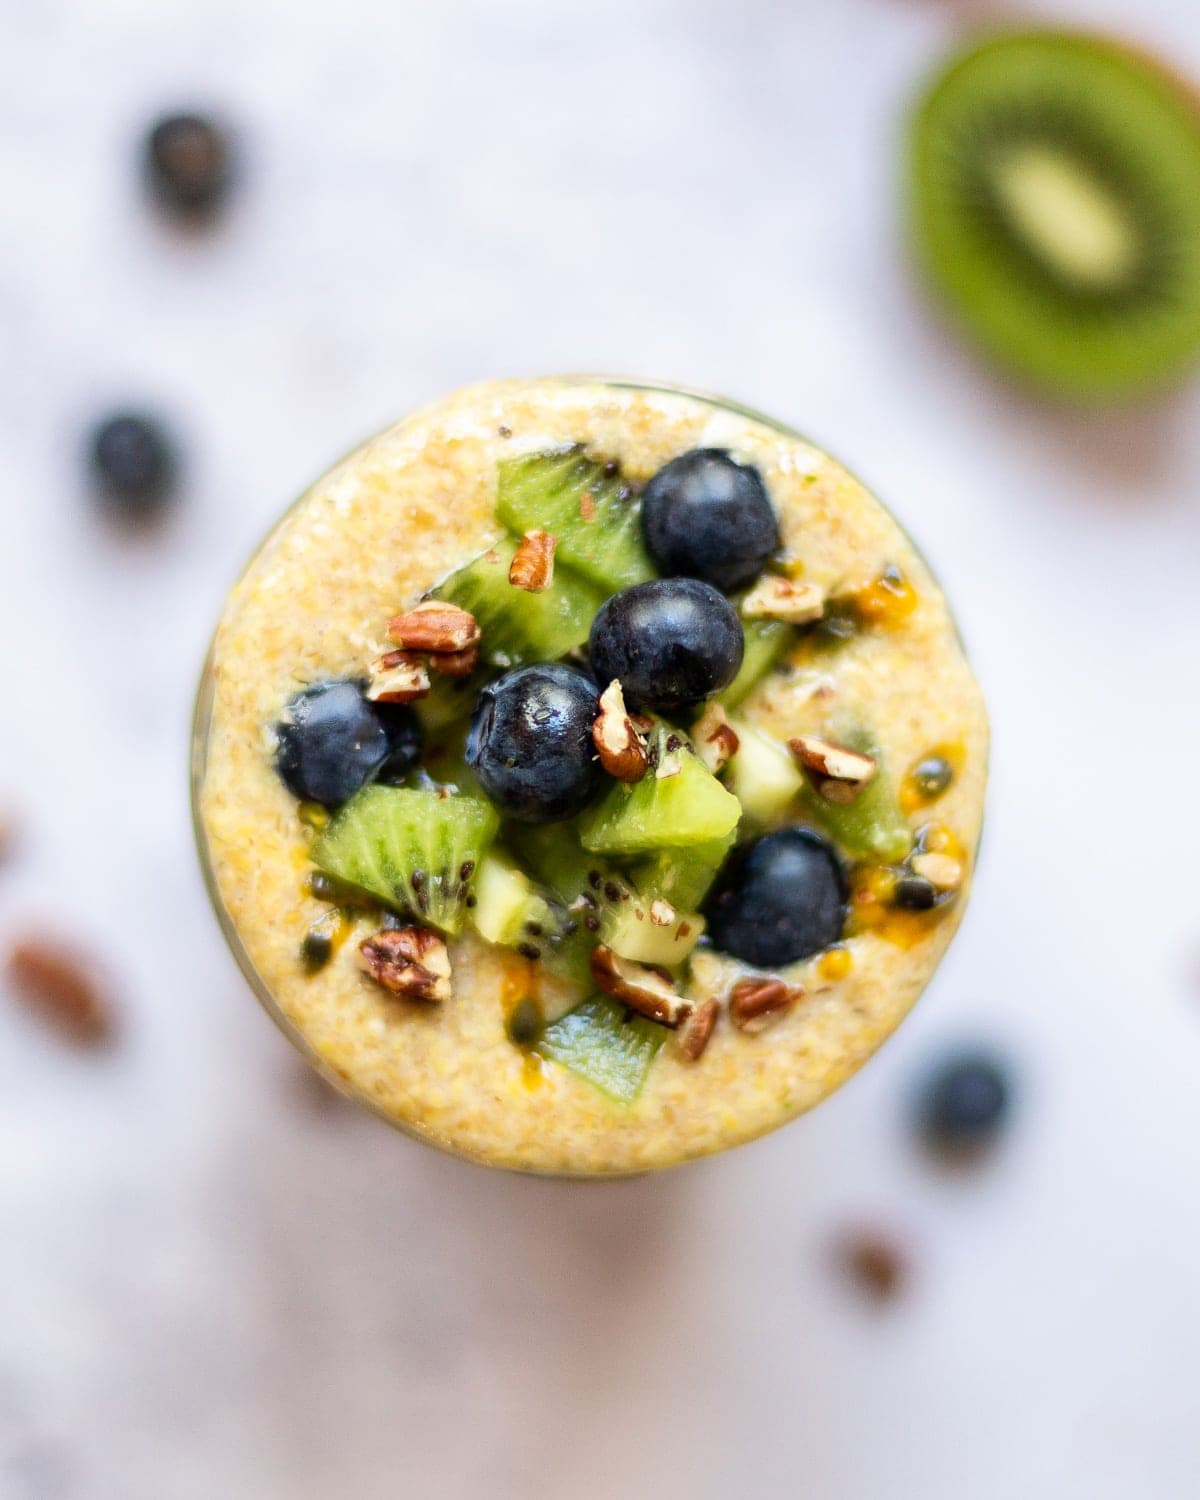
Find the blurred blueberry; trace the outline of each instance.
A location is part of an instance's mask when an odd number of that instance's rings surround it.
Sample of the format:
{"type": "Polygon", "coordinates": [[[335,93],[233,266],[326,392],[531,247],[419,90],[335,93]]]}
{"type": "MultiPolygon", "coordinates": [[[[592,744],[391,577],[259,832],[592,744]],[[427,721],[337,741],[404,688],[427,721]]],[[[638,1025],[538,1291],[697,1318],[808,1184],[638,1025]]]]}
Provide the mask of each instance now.
{"type": "Polygon", "coordinates": [[[174,490],[178,464],[172,439],[159,419],[143,412],[121,411],[103,418],[92,431],[90,442],[90,462],[100,495],[113,512],[125,518],[142,518],[159,509],[174,490]]]}
{"type": "Polygon", "coordinates": [[[232,175],[232,146],[227,132],[212,118],[201,114],[180,112],[163,116],[151,128],[144,145],[146,175],[151,191],[160,207],[179,217],[196,220],[213,216],[223,204],[228,194],[232,175]]]}
{"type": "Polygon", "coordinates": [[[1009,1068],[992,1054],[979,1050],[965,1049],[943,1061],[927,1078],[918,1102],[918,1125],[924,1144],[936,1153],[956,1157],[976,1154],[993,1143],[1005,1123],[1011,1106],[1012,1086],[1009,1068]]]}

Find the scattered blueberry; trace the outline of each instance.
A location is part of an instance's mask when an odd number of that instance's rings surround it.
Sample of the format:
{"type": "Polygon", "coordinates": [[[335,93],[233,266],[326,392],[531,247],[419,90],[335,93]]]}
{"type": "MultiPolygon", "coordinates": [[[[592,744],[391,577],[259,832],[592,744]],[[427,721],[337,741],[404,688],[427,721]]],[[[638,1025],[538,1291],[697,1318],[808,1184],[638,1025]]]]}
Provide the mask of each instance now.
{"type": "Polygon", "coordinates": [[[178,216],[197,219],[214,214],[227,195],[231,176],[232,153],[229,139],[221,127],[209,117],[192,113],[179,113],[164,116],[152,128],[145,143],[145,161],[149,184],[160,205],[178,216]]]}
{"type": "Polygon", "coordinates": [[[926,1143],[935,1150],[949,1154],[972,1153],[992,1143],[1004,1122],[1010,1106],[1011,1086],[1006,1068],[992,1055],[979,1051],[965,1051],[944,1062],[927,1080],[919,1100],[918,1123],[926,1143]]]}
{"type": "Polygon", "coordinates": [[[610,597],[596,614],[590,631],[589,654],[592,670],[598,684],[620,679],[627,705],[636,709],[650,708],[673,709],[694,704],[721,690],[734,679],[742,663],[745,639],[740,620],[727,599],[714,586],[693,578],[662,578],[632,586],[610,597]]]}
{"type": "Polygon", "coordinates": [[[90,443],[90,460],[100,493],[113,510],[129,518],[144,518],[159,508],[173,490],[178,466],[171,440],[162,424],[152,416],[143,413],[121,412],[105,418],[93,431],[90,443]]]}
{"type": "Polygon", "coordinates": [[[597,712],[597,686],[583,673],[561,664],[527,666],[508,672],[482,690],[473,713],[465,757],[491,800],[503,813],[521,822],[544,823],[564,820],[579,812],[595,792],[600,776],[590,732],[597,712]]]}
{"type": "Polygon", "coordinates": [[[718,949],[757,967],[772,969],[803,959],[840,940],[846,918],[847,882],[835,850],[821,835],[807,828],[789,827],[770,833],[734,851],[705,906],[711,939],[718,949]]]}
{"type": "Polygon", "coordinates": [[[418,763],[421,757],[423,742],[420,719],[411,707],[401,704],[375,703],[373,707],[376,715],[382,724],[388,739],[389,752],[379,769],[375,779],[387,785],[399,785],[418,763]]]}
{"type": "Polygon", "coordinates": [[[332,807],[343,803],[374,777],[391,752],[390,738],[375,707],[363,698],[359,682],[341,679],[313,684],[291,698],[277,727],[276,767],[285,783],[298,798],[332,807]]]}
{"type": "Polygon", "coordinates": [[[929,911],[936,904],[938,895],[936,887],[926,878],[912,874],[905,874],[898,879],[892,894],[892,903],[899,908],[912,911],[929,911]]]}
{"type": "Polygon", "coordinates": [[[646,543],[661,575],[700,578],[728,593],[752,583],[780,542],[777,519],[758,470],[738,463],[724,450],[698,448],[667,463],[648,483],[642,499],[642,524],[646,543]]]}

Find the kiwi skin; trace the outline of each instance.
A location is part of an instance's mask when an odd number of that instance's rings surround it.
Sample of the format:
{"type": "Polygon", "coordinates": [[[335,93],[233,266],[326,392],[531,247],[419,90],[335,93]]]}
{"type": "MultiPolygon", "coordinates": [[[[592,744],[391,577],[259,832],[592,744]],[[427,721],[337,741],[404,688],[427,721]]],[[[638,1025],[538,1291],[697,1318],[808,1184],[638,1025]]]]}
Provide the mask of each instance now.
{"type": "Polygon", "coordinates": [[[1102,406],[1153,394],[1179,383],[1200,354],[1200,158],[1200,98],[1190,84],[1147,53],[1120,40],[1089,32],[1027,28],[984,32],[946,64],[927,87],[910,116],[904,198],[908,235],[924,286],[962,334],[1019,384],[1071,406],[1102,406]],[[1126,154],[1130,167],[1153,166],[1138,189],[1159,195],[1176,240],[1162,258],[1176,276],[1142,306],[1129,296],[1106,309],[1070,307],[1068,298],[1034,294],[995,261],[963,248],[973,232],[966,215],[946,233],[945,204],[939,197],[938,153],[946,148],[945,104],[961,112],[961,94],[978,79],[977,65],[1000,66],[1005,53],[1015,81],[1038,66],[1062,92],[1087,93],[1083,128],[1105,127],[1118,144],[1133,142],[1126,154]]]}

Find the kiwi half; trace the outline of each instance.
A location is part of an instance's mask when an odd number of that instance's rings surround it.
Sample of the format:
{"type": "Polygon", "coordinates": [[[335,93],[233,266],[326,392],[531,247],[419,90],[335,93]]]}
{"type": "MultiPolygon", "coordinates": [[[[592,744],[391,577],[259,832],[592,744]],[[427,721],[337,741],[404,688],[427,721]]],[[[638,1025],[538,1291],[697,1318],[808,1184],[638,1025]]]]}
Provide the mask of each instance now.
{"type": "Polygon", "coordinates": [[[1158,387],[1179,376],[1200,349],[1200,105],[1184,86],[1149,60],[1111,41],[1086,34],[1022,31],[993,35],[956,56],[927,90],[913,118],[909,141],[908,191],[911,228],[920,265],[964,329],[1012,373],[1048,393],[1081,402],[1113,400],[1158,387]]]}

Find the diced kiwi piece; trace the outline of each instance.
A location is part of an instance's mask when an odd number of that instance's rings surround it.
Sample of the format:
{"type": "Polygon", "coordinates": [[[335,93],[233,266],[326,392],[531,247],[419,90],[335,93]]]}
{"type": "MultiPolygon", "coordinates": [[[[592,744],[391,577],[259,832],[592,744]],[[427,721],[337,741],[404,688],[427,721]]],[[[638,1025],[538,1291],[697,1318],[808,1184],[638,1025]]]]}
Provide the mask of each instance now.
{"type": "Polygon", "coordinates": [[[658,896],[672,903],[677,909],[698,910],[736,838],[736,829],[721,837],[689,846],[662,848],[633,866],[629,876],[640,894],[650,899],[658,896]]]}
{"type": "Polygon", "coordinates": [[[520,534],[535,528],[545,529],[557,539],[556,564],[567,564],[608,594],[654,576],[654,569],[642,541],[639,503],[615,467],[589,459],[580,446],[524,455],[499,464],[497,515],[511,531],[520,534]]]}
{"type": "Polygon", "coordinates": [[[804,786],[804,777],[788,748],[750,724],[739,720],[732,723],[740,741],[738,751],[732,756],[725,770],[725,783],[740,802],[747,820],[761,827],[770,827],[784,821],[789,809],[804,786]]]}
{"type": "Polygon", "coordinates": [[[905,858],[912,845],[913,833],[899,806],[895,787],[887,770],[880,748],[869,734],[857,733],[839,737],[841,742],[876,759],[876,771],[870,782],[848,803],[834,803],[823,797],[806,781],[801,796],[801,801],[808,814],[851,856],[883,863],[896,863],[905,858]]]}
{"type": "Polygon", "coordinates": [[[372,895],[392,907],[451,934],[461,927],[474,874],[494,837],[498,822],[495,812],[484,799],[466,796],[443,797],[435,790],[370,786],[362,790],[347,802],[312,846],[311,857],[320,870],[372,895]]]}
{"type": "Polygon", "coordinates": [[[432,670],[430,674],[430,692],[413,705],[420,721],[427,745],[443,737],[457,726],[464,725],[472,713],[482,682],[488,675],[482,668],[467,678],[453,678],[432,670]]]}
{"type": "Polygon", "coordinates": [[[649,899],[636,893],[629,901],[603,909],[598,940],[621,956],[645,964],[674,968],[685,961],[705,930],[706,920],[696,912],[680,910],[672,906],[668,915],[662,906],[663,898],[649,899]]]}
{"type": "Polygon", "coordinates": [[[718,697],[718,701],[729,710],[734,710],[745,700],[797,639],[796,627],[780,621],[751,619],[743,621],[744,653],[741,667],[733,681],[718,697]]]}
{"type": "Polygon", "coordinates": [[[589,887],[589,877],[594,876],[597,883],[607,871],[602,863],[584,851],[580,843],[577,829],[571,821],[545,825],[513,825],[506,829],[506,841],[526,868],[561,901],[569,905],[589,887]]]}
{"type": "Polygon", "coordinates": [[[516,948],[527,947],[558,925],[549,901],[511,859],[493,850],[482,859],[474,880],[475,905],[470,909],[470,922],[487,942],[516,948]]]}
{"type": "Polygon", "coordinates": [[[923,270],[963,329],[1012,373],[1050,393],[1076,401],[1106,401],[1158,386],[1178,375],[1200,352],[1200,114],[1192,90],[1133,48],[1098,36],[1024,27],[991,35],[956,55],[931,84],[914,116],[909,143],[908,190],[913,237],[923,270]]]}
{"type": "Polygon", "coordinates": [[[509,583],[509,568],[518,543],[506,536],[450,577],[436,590],[439,595],[473,614],[481,630],[480,656],[490,664],[504,667],[556,660],[586,641],[594,615],[605,597],[599,588],[565,566],[556,566],[551,586],[540,592],[529,592],[509,583]]]}
{"type": "Polygon", "coordinates": [[[666,1039],[667,1030],[659,1024],[626,1012],[625,1008],[607,997],[599,996],[588,999],[547,1027],[535,1047],[543,1057],[561,1064],[618,1103],[632,1105],[639,1096],[656,1055],[666,1039]]]}
{"type": "Polygon", "coordinates": [[[615,782],[599,802],[580,817],[580,837],[584,848],[594,853],[624,856],[650,852],[665,846],[691,846],[724,837],[736,828],[741,812],[738,801],[704,766],[683,734],[660,723],[653,732],[650,770],[634,785],[615,782]]]}

